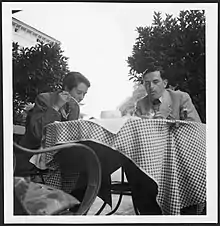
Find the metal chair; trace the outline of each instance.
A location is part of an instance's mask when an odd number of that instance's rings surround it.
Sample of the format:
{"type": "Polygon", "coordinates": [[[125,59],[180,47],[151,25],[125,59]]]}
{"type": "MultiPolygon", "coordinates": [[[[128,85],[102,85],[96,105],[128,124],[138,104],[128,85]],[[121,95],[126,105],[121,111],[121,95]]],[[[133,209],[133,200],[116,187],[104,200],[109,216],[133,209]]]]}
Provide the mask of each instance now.
{"type": "MultiPolygon", "coordinates": [[[[59,150],[57,157],[60,161],[61,170],[70,170],[70,167],[79,167],[83,165],[88,177],[86,190],[82,201],[77,208],[71,208],[70,204],[71,204],[71,200],[70,200],[72,196],[63,192],[58,189],[54,189],[44,185],[41,186],[48,194],[48,190],[51,190],[62,195],[66,200],[70,201],[67,205],[63,204],[61,209],[59,211],[53,210],[51,214],[66,215],[85,215],[95,200],[98,194],[99,189],[101,184],[101,168],[100,163],[98,158],[92,149],[84,144],[74,143],[63,144],[55,146],[48,148],[33,150],[22,147],[14,142],[13,146],[18,149],[25,152],[35,154],[50,152],[59,150]],[[75,164],[78,162],[79,164],[75,164]]],[[[15,191],[15,203],[21,206],[25,210],[25,208],[15,191]]],[[[16,165],[14,160],[14,169],[16,169],[16,165]]],[[[28,214],[27,210],[22,213],[28,214]]],[[[16,159],[15,154],[13,159],[16,159]]],[[[42,213],[47,215],[47,212],[42,213]]],[[[36,186],[33,183],[32,186],[36,186]]]]}
{"type": "MultiPolygon", "coordinates": [[[[110,187],[110,195],[112,196],[115,194],[119,194],[118,202],[117,203],[113,209],[108,213],[105,215],[111,215],[115,213],[118,209],[120,205],[123,201],[122,199],[124,195],[128,195],[131,196],[132,194],[131,188],[128,182],[125,181],[125,174],[124,165],[123,167],[124,162],[128,162],[124,155],[118,152],[112,150],[110,147],[90,141],[82,141],[79,143],[82,143],[90,147],[95,151],[97,155],[100,160],[101,166],[103,171],[102,176],[102,183],[103,189],[102,191],[105,190],[105,186],[110,187]],[[106,177],[109,177],[108,173],[114,172],[116,170],[120,168],[121,166],[121,176],[120,181],[113,181],[112,182],[111,177],[107,178],[107,181],[105,181],[106,177]],[[106,158],[106,156],[111,156],[111,159],[106,158]],[[108,172],[107,174],[105,173],[108,172]]],[[[111,205],[110,204],[108,199],[103,199],[104,201],[103,205],[100,208],[95,214],[96,215],[100,215],[106,206],[107,204],[111,205]]],[[[136,214],[139,215],[139,214],[135,205],[133,201],[133,203],[134,209],[136,214]]],[[[101,192],[100,191],[99,197],[102,198],[101,196],[101,192]]]]}
{"type": "MultiPolygon", "coordinates": [[[[125,172],[123,167],[121,167],[121,181],[112,181],[111,184],[111,194],[114,195],[119,195],[118,200],[115,206],[112,211],[109,212],[105,215],[111,215],[115,213],[118,209],[120,206],[122,202],[123,195],[132,196],[132,193],[131,188],[128,182],[125,181],[125,172]]],[[[95,215],[100,215],[106,206],[106,204],[108,203],[104,202],[100,209],[99,209],[95,215]]],[[[133,201],[133,205],[134,209],[136,215],[139,215],[139,213],[133,201]]]]}

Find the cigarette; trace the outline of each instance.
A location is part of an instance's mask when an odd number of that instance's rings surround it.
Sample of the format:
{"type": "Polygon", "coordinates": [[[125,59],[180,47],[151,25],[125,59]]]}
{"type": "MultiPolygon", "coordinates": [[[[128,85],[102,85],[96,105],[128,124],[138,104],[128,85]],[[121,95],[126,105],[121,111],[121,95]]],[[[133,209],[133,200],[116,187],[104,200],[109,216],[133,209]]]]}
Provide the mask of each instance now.
{"type": "Polygon", "coordinates": [[[80,106],[85,105],[83,103],[79,103],[74,97],[70,96],[71,100],[72,99],[80,106]]]}

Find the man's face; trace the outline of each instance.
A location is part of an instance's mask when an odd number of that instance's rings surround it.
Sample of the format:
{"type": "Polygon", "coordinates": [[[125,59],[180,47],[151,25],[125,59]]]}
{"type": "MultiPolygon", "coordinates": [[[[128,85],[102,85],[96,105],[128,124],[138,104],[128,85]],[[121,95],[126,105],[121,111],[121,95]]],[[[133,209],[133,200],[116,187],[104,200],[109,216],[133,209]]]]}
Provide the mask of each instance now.
{"type": "Polygon", "coordinates": [[[152,100],[159,99],[162,95],[165,89],[167,84],[167,80],[163,80],[160,75],[160,71],[153,71],[155,72],[150,72],[146,74],[145,75],[143,79],[144,85],[146,90],[148,94],[149,95],[150,95],[152,100]]]}

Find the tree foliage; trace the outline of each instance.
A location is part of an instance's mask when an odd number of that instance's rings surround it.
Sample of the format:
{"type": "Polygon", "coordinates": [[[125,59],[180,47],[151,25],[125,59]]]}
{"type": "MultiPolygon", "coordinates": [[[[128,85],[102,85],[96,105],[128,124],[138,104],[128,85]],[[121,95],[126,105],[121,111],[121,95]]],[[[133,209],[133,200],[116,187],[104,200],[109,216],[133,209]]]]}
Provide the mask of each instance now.
{"type": "Polygon", "coordinates": [[[173,15],[166,14],[163,20],[160,12],[154,12],[152,25],[144,27],[137,27],[138,36],[133,47],[132,55],[128,57],[127,63],[130,68],[130,72],[129,75],[131,80],[135,82],[141,82],[141,75],[148,65],[153,63],[162,66],[164,70],[169,71],[169,84],[178,89],[189,93],[198,111],[203,122],[206,120],[205,105],[206,107],[205,91],[206,87],[205,82],[205,12],[200,10],[188,10],[184,11],[180,11],[179,16],[174,19],[173,15]]]}
{"type": "Polygon", "coordinates": [[[135,84],[134,87],[134,89],[131,97],[128,97],[119,107],[120,112],[121,110],[121,114],[122,116],[129,115],[133,115],[135,106],[135,104],[137,101],[137,100],[146,95],[146,91],[144,86],[140,84],[135,84]]]}
{"type": "Polygon", "coordinates": [[[64,75],[69,71],[67,62],[68,58],[63,56],[63,52],[58,44],[53,45],[51,44],[47,44],[39,43],[35,46],[30,48],[23,48],[19,47],[18,43],[13,43],[12,53],[13,59],[13,103],[14,123],[20,124],[20,122],[22,119],[22,113],[26,104],[34,102],[36,97],[39,93],[53,91],[57,89],[61,88],[62,80],[64,75]]]}

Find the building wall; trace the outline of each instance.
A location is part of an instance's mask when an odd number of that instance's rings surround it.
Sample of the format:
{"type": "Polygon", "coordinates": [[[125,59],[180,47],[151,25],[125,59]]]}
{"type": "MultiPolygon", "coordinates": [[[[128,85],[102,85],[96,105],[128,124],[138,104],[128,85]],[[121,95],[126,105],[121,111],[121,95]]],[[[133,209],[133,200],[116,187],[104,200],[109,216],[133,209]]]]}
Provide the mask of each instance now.
{"type": "Polygon", "coordinates": [[[29,34],[31,33],[28,33],[22,29],[18,29],[18,30],[13,27],[12,32],[13,36],[12,34],[12,41],[14,42],[18,42],[19,45],[23,47],[29,47],[33,46],[37,44],[37,37],[34,37],[36,36],[29,34]]]}
{"type": "Polygon", "coordinates": [[[41,41],[45,43],[56,43],[61,44],[59,41],[36,29],[14,18],[12,18],[12,41],[14,42],[18,42],[19,45],[23,47],[30,47],[36,45],[38,41],[41,41]]]}

